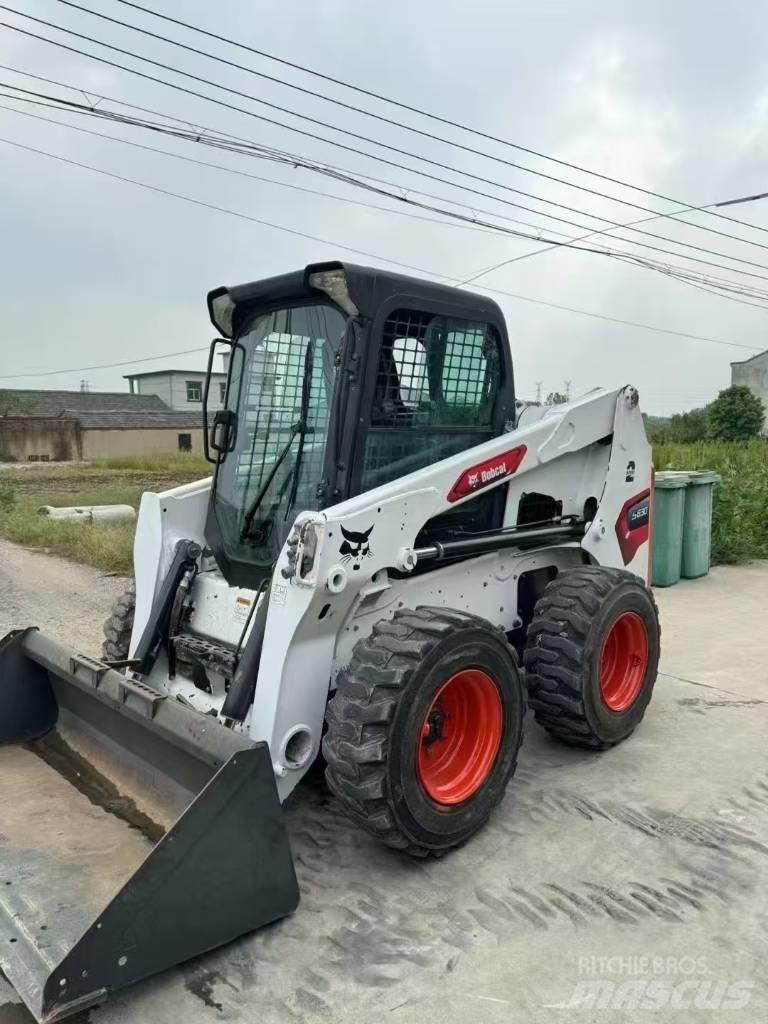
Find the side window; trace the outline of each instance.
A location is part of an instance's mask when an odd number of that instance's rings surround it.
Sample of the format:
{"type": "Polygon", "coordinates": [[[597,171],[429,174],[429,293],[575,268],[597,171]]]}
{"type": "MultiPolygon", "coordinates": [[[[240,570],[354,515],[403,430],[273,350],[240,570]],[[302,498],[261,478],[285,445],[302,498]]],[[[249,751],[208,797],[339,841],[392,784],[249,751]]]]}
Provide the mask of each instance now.
{"type": "Polygon", "coordinates": [[[392,346],[393,368],[397,376],[400,400],[407,410],[418,411],[423,403],[429,404],[429,386],[427,378],[426,353],[422,344],[414,337],[395,338],[392,346]]]}
{"type": "Polygon", "coordinates": [[[480,443],[493,435],[495,404],[501,381],[500,341],[495,327],[485,323],[435,315],[425,311],[398,309],[385,322],[382,334],[361,485],[369,489],[480,443]]]}
{"type": "Polygon", "coordinates": [[[383,330],[372,413],[372,425],[392,426],[418,424],[490,427],[493,421],[494,405],[500,382],[499,338],[495,328],[487,324],[408,310],[398,310],[387,319],[383,330]]]}
{"type": "Polygon", "coordinates": [[[493,402],[498,385],[499,367],[498,339],[494,328],[486,328],[482,325],[452,321],[447,329],[441,381],[446,418],[455,423],[474,423],[487,426],[492,422],[493,402]]]}

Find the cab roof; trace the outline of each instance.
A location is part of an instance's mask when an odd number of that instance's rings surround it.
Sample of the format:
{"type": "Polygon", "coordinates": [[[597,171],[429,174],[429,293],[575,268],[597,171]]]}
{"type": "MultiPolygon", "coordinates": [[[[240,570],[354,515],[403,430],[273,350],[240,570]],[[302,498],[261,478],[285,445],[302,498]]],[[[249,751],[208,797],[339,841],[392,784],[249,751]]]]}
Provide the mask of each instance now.
{"type": "Polygon", "coordinates": [[[337,261],[309,264],[303,269],[281,275],[231,287],[223,286],[209,292],[207,301],[211,322],[223,337],[230,338],[237,334],[244,317],[256,307],[270,308],[305,298],[316,300],[323,292],[310,284],[310,275],[335,271],[343,271],[349,296],[362,317],[372,318],[382,305],[395,297],[441,304],[452,307],[457,313],[505,325],[500,306],[487,296],[389,271],[337,261]]]}

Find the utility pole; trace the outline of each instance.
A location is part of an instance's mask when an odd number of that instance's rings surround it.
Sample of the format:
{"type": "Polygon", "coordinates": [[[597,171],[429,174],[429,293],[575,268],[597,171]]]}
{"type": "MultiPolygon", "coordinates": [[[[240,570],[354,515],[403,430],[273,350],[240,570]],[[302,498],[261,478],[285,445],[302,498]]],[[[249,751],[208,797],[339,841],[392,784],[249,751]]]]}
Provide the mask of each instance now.
{"type": "Polygon", "coordinates": [[[81,393],[88,393],[90,389],[89,388],[89,383],[87,379],[83,378],[80,383],[80,389],[81,393]]]}
{"type": "Polygon", "coordinates": [[[570,401],[571,396],[571,392],[572,380],[565,379],[564,382],[566,400],[570,401]]]}
{"type": "Polygon", "coordinates": [[[536,384],[536,398],[535,400],[537,405],[541,405],[543,382],[539,380],[536,384]]]}

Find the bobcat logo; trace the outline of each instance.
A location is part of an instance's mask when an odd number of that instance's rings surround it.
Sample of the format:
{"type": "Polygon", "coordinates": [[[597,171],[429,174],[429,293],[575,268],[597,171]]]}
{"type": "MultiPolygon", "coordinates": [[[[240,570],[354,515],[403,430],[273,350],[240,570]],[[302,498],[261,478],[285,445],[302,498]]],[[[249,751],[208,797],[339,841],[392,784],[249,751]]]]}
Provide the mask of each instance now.
{"type": "Polygon", "coordinates": [[[339,550],[342,563],[346,564],[351,561],[353,570],[357,571],[361,568],[362,559],[373,556],[370,549],[369,538],[374,526],[363,532],[348,531],[342,526],[341,531],[344,538],[339,550]]]}

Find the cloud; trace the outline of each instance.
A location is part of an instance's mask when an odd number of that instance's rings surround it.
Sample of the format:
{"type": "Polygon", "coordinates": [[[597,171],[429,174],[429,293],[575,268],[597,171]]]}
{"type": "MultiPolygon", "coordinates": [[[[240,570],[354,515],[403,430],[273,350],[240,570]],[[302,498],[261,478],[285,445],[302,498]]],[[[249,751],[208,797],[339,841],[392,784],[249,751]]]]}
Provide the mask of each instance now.
{"type": "MultiPolygon", "coordinates": [[[[616,4],[547,2],[528,9],[497,0],[471,10],[464,5],[393,0],[383,18],[379,8],[334,0],[308,12],[279,4],[265,20],[255,8],[230,0],[211,6],[198,1],[184,8],[188,20],[541,151],[695,203],[751,190],[761,175],[768,88],[757,38],[768,22],[768,12],[753,8],[740,52],[730,51],[722,35],[745,30],[739,14],[717,31],[699,4],[616,4]]],[[[0,144],[0,186],[3,191],[0,262],[5,294],[0,374],[71,366],[76,372],[61,378],[26,378],[19,386],[76,386],[85,374],[94,387],[123,388],[122,370],[82,373],[79,366],[206,345],[211,333],[204,302],[209,287],[258,278],[349,253],[96,175],[0,144]]],[[[627,221],[644,214],[502,164],[425,139],[67,11],[52,0],[36,0],[31,12],[436,161],[434,167],[321,128],[310,129],[351,146],[347,152],[4,31],[0,36],[0,62],[227,131],[503,214],[541,224],[543,229],[577,233],[579,229],[520,209],[516,204],[600,227],[585,211],[627,221]],[[362,156],[363,149],[495,196],[484,199],[362,156]],[[572,207],[578,212],[559,210],[508,189],[517,189],[572,207]],[[456,166],[507,188],[456,176],[456,166]]],[[[0,111],[0,136],[330,240],[462,279],[472,271],[540,247],[532,243],[412,220],[187,164],[0,111]]],[[[729,382],[729,361],[750,353],[643,331],[497,296],[508,318],[519,392],[530,397],[540,379],[546,394],[570,378],[577,393],[599,384],[636,383],[645,407],[657,413],[699,404],[729,382]]],[[[482,279],[485,284],[547,301],[748,345],[765,344],[764,313],[702,293],[648,271],[626,267],[595,255],[559,250],[525,259],[482,279]]],[[[516,163],[663,210],[669,205],[370,100],[209,41],[210,50],[516,163]]],[[[62,121],[317,190],[367,200],[346,186],[294,170],[57,114],[62,121]]],[[[647,229],[767,265],[768,252],[661,220],[647,229]]],[[[204,86],[197,89],[298,126],[297,120],[204,86]]],[[[161,32],[175,31],[143,16],[109,11],[161,32]]],[[[754,205],[739,215],[766,225],[764,210],[754,205]]],[[[3,71],[0,79],[31,87],[29,79],[3,71]]]]}

